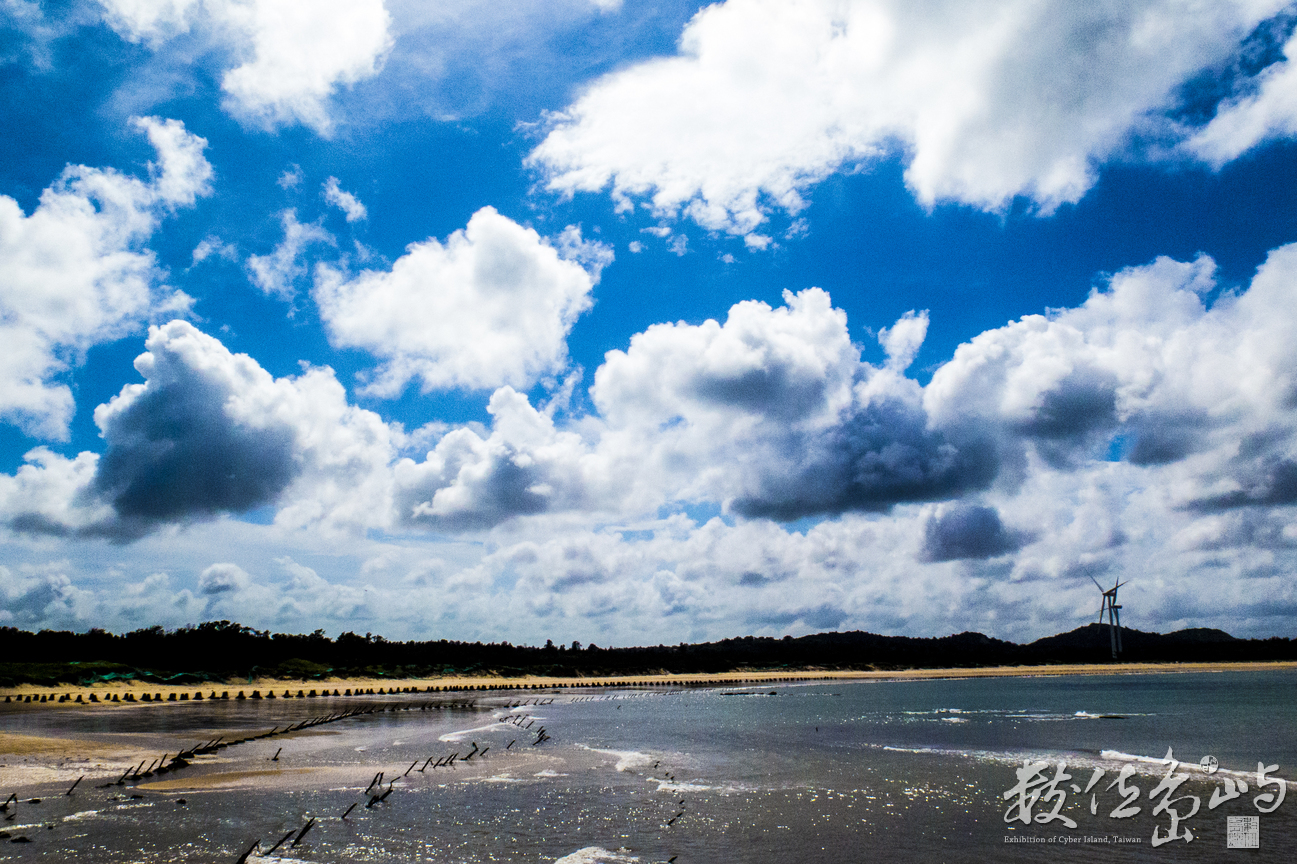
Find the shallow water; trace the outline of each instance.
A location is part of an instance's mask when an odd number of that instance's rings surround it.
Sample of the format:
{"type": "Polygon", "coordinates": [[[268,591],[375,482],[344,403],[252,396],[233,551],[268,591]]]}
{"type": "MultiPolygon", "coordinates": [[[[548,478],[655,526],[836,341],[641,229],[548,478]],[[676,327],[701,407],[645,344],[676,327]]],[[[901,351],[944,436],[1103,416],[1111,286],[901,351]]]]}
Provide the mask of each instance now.
{"type": "MultiPolygon", "coordinates": [[[[0,714],[0,731],[59,735],[115,745],[175,751],[223,733],[229,738],[364,704],[392,709],[225,749],[177,772],[105,789],[127,766],[52,765],[59,777],[33,784],[12,759],[0,771],[0,783],[22,799],[3,829],[32,843],[0,843],[0,860],[234,861],[257,839],[263,850],[316,819],[297,847],[285,843],[275,854],[294,861],[602,862],[901,861],[1036,861],[1048,856],[1078,860],[1205,861],[1245,854],[1252,861],[1288,861],[1297,832],[1297,799],[1261,815],[1253,803],[1258,760],[1288,776],[1297,760],[1297,727],[1292,672],[855,682],[709,689],[653,688],[542,694],[551,704],[514,707],[518,694],[189,703],[109,709],[51,709],[0,714]],[[1062,813],[1078,825],[1005,822],[1009,791],[1025,759],[1067,764],[1062,813]],[[1165,832],[1171,820],[1149,796],[1169,767],[1159,762],[1170,747],[1189,779],[1173,795],[1199,797],[1199,812],[1182,823],[1195,837],[1152,847],[1153,829],[1165,832]],[[1134,767],[1140,812],[1129,820],[1109,817],[1122,798],[1108,788],[1125,764],[1134,767]],[[1229,816],[1259,816],[1259,850],[1225,850],[1229,816]],[[1249,793],[1209,811],[1208,798],[1227,776],[1248,783],[1249,793]],[[453,767],[421,767],[427,758],[469,753],[475,744],[490,751],[453,767]],[[387,798],[367,809],[366,787],[381,770],[387,798]],[[1197,766],[1205,755],[1217,757],[1221,770],[1210,776],[1197,766]],[[83,771],[88,775],[71,798],[61,793],[83,771]],[[1080,794],[1097,768],[1106,773],[1089,794],[1080,794]],[[534,745],[541,726],[551,738],[534,745]]],[[[1051,809],[1037,802],[1032,817],[1051,809]]]]}

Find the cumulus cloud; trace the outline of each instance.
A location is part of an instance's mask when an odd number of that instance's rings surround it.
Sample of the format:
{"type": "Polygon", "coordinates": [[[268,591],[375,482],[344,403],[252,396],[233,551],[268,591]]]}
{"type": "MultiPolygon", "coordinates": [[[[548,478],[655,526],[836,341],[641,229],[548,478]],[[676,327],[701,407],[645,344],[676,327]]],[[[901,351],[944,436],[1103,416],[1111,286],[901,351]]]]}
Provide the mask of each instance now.
{"type": "Polygon", "coordinates": [[[949,499],[991,486],[1001,465],[994,441],[976,434],[977,430],[934,431],[928,428],[923,414],[902,401],[865,403],[841,424],[824,434],[789,436],[772,447],[766,442],[768,460],[754,474],[743,493],[732,500],[734,512],[786,521],[808,516],[836,514],[851,510],[886,511],[899,503],[949,499]]]}
{"type": "Polygon", "coordinates": [[[329,176],[323,185],[323,194],[326,201],[344,212],[347,223],[367,219],[367,208],[353,195],[340,188],[338,178],[329,176]]]}
{"type": "Polygon", "coordinates": [[[868,364],[827,292],[808,288],[777,305],[737,303],[723,321],[654,325],[605,358],[590,391],[597,413],[557,419],[511,387],[498,388],[489,401],[489,422],[406,434],[352,404],[329,369],[279,379],[182,321],[153,329],[138,367],[144,377],[95,414],[108,449],[71,458],[38,448],[14,475],[0,477],[0,513],[29,549],[87,535],[157,544],[202,531],[215,538],[238,523],[211,517],[261,508],[275,512],[273,567],[211,554],[191,568],[199,581],[180,591],[149,574],[122,600],[83,587],[73,567],[10,569],[10,620],[114,620],[166,607],[168,618],[254,609],[256,626],[339,626],[373,620],[415,636],[433,627],[469,638],[548,638],[545,629],[587,641],[706,638],[750,631],[773,634],[841,627],[929,635],[972,629],[1026,639],[1078,626],[1098,608],[1089,577],[1139,576],[1127,589],[1141,629],[1215,625],[1245,634],[1271,632],[1297,602],[1297,333],[1296,244],[1274,250],[1245,290],[1220,293],[1212,260],[1157,260],[1107,277],[1081,305],[1017,320],[971,339],[923,385],[906,373],[927,329],[926,315],[912,312],[877,333],[887,359],[868,364]],[[298,530],[339,532],[340,574],[299,565],[277,545],[298,530]],[[187,529],[150,540],[146,533],[179,524],[187,529]],[[720,513],[704,522],[681,511],[720,513]],[[427,454],[402,459],[420,441],[427,454]]]}
{"type": "Polygon", "coordinates": [[[1223,296],[1209,309],[1201,298],[1215,287],[1214,263],[1206,257],[1187,263],[1165,259],[1117,273],[1105,290],[1095,290],[1083,306],[1045,316],[1032,316],[982,334],[957,349],[951,361],[937,370],[923,396],[933,422],[941,428],[982,421],[1015,438],[1056,468],[1102,457],[1115,444],[1126,444],[1130,461],[1147,466],[1167,466],[1168,493],[1187,501],[1281,503],[1284,463],[1292,454],[1294,421],[1293,330],[1297,322],[1288,310],[1297,287],[1297,247],[1274,249],[1244,294],[1223,296]]]}
{"type": "Polygon", "coordinates": [[[670,423],[675,417],[697,423],[710,423],[714,417],[725,425],[738,414],[773,415],[787,421],[830,422],[853,400],[851,390],[859,361],[859,349],[851,343],[844,313],[832,307],[828,294],[817,288],[798,293],[784,292],[785,307],[775,309],[760,301],[744,301],[731,308],[724,325],[712,319],[695,326],[684,323],[654,325],[632,338],[627,351],[611,351],[597,373],[592,393],[603,416],[616,426],[670,423]]]}
{"type": "Polygon", "coordinates": [[[606,486],[613,478],[599,475],[601,464],[577,433],[557,430],[552,419],[531,406],[526,397],[505,386],[493,394],[487,409],[493,418],[492,431],[485,437],[467,427],[446,433],[420,463],[405,457],[394,466],[396,516],[401,524],[443,530],[489,528],[514,517],[563,510],[590,510],[595,503],[595,489],[606,486]]]}
{"type": "Polygon", "coordinates": [[[117,339],[133,331],[153,314],[188,309],[190,298],[161,284],[164,274],[146,244],[165,214],[209,192],[212,169],[203,156],[207,141],[186,131],[180,121],[144,118],[133,121],[157,150],[158,162],[151,164],[147,181],[106,169],[70,166],[43,192],[38,207],[28,216],[11,197],[0,195],[0,333],[6,346],[0,361],[0,419],[14,423],[33,436],[63,441],[74,410],[72,392],[58,377],[80,361],[90,346],[117,339]]]}
{"type": "Polygon", "coordinates": [[[145,352],[134,363],[146,382],[125,386],[120,394],[95,410],[95,420],[108,447],[103,454],[83,453],[71,459],[37,448],[15,475],[0,478],[0,508],[10,526],[21,531],[58,535],[104,536],[119,540],[132,540],[168,523],[183,524],[267,506],[277,506],[279,519],[285,525],[367,526],[389,510],[385,470],[392,457],[391,430],[374,414],[351,406],[331,370],[310,368],[298,377],[275,379],[247,355],[235,354],[184,320],[151,329],[145,352]]]}
{"type": "Polygon", "coordinates": [[[284,230],[284,237],[271,253],[264,256],[250,255],[246,262],[249,277],[254,284],[268,295],[291,301],[296,292],[296,283],[307,274],[306,267],[302,260],[305,248],[314,243],[333,243],[335,238],[318,224],[304,224],[297,221],[295,209],[287,209],[280,214],[284,230]]]}
{"type": "MultiPolygon", "coordinates": [[[[960,347],[925,387],[904,374],[926,332],[927,316],[911,312],[878,334],[888,358],[879,366],[865,362],[825,291],[786,294],[783,308],[751,301],[734,305],[725,322],[660,324],[634,336],[625,351],[609,351],[590,392],[599,414],[558,425],[511,389],[497,392],[491,401],[492,430],[458,429],[442,438],[424,461],[404,460],[397,469],[400,520],[440,528],[489,527],[512,519],[567,512],[640,514],[681,500],[724,503],[733,514],[784,521],[852,512],[887,512],[900,505],[933,501],[970,501],[975,492],[1012,496],[1041,473],[1079,476],[1122,459],[1174,509],[1201,512],[1293,504],[1297,458],[1293,294],[1297,289],[1297,246],[1274,251],[1245,293],[1203,301],[1216,288],[1214,262],[1161,260],[1115,274],[1079,307],[1030,316],[984,333],[960,347]]],[[[929,561],[995,557],[1027,536],[996,525],[999,515],[978,503],[933,516],[925,555],[929,561]]]]}
{"type": "Polygon", "coordinates": [[[391,19],[382,0],[321,0],[307,5],[288,0],[100,0],[108,22],[123,38],[157,47],[180,33],[198,31],[245,62],[226,70],[221,79],[225,108],[243,121],[269,129],[299,122],[326,134],[333,127],[326,103],[340,86],[347,86],[375,75],[392,44],[391,19]]]}
{"type": "Polygon", "coordinates": [[[704,8],[683,30],[677,56],[646,61],[598,79],[566,110],[551,116],[549,133],[528,158],[551,190],[566,195],[608,189],[623,210],[643,198],[663,217],[683,215],[710,229],[767,240],[755,232],[773,208],[794,214],[804,207],[807,190],[831,173],[896,153],[904,153],[906,183],[924,206],[950,201],[999,212],[1021,195],[1043,214],[1081,198],[1094,182],[1099,164],[1130,149],[1133,138],[1161,130],[1184,82],[1230,57],[1254,25],[1283,8],[1282,0],[1204,4],[1188,9],[1175,0],[1093,6],[1062,2],[900,2],[896,0],[731,0],[704,8]]]}
{"type": "Polygon", "coordinates": [[[7,625],[34,629],[39,626],[53,624],[67,627],[86,615],[92,607],[94,595],[84,589],[74,586],[70,578],[57,567],[23,567],[15,571],[0,564],[0,621],[7,625]]]}
{"type": "Polygon", "coordinates": [[[229,355],[223,348],[188,325],[175,322],[150,334],[149,351],[136,359],[136,369],[147,379],[146,384],[128,385],[120,395],[96,410],[95,420],[109,446],[100,460],[94,483],[96,494],[111,502],[117,513],[125,519],[166,520],[228,512],[242,512],[275,500],[296,474],[293,424],[281,415],[246,409],[271,407],[257,404],[256,393],[274,387],[269,375],[246,356],[229,355]]]}
{"type": "Polygon", "coordinates": [[[591,306],[590,294],[612,253],[604,245],[582,240],[578,229],[570,227],[552,242],[500,214],[488,206],[474,214],[465,229],[452,233],[443,243],[435,238],[411,245],[389,271],[366,270],[353,277],[327,265],[318,268],[313,294],[334,345],[364,348],[385,361],[369,383],[368,392],[389,397],[397,395],[411,379],[419,379],[425,392],[438,388],[528,387],[541,377],[562,371],[567,362],[566,336],[580,314],[591,306]]]}
{"type": "Polygon", "coordinates": [[[1297,52],[1297,34],[1283,46],[1284,60],[1266,67],[1253,79],[1248,79],[1249,91],[1222,103],[1211,122],[1193,134],[1184,145],[1194,155],[1219,168],[1265,141],[1277,138],[1290,137],[1297,132],[1297,67],[1294,63],[1294,56],[1297,52]]]}
{"type": "Polygon", "coordinates": [[[821,290],[785,295],[787,305],[777,309],[753,300],[733,306],[725,322],[658,324],[632,338],[628,351],[609,352],[590,392],[600,413],[561,427],[509,387],[494,393],[488,410],[494,419],[489,433],[465,427],[445,435],[421,462],[404,458],[394,469],[399,521],[441,529],[486,528],[520,517],[566,512],[638,514],[681,499],[727,502],[735,514],[784,520],[856,510],[884,511],[902,502],[939,500],[989,486],[997,475],[999,449],[980,424],[946,430],[930,428],[918,384],[900,375],[927,321],[911,313],[883,335],[893,358],[882,368],[865,363],[848,336],[845,317],[821,290]]]}
{"type": "Polygon", "coordinates": [[[783,519],[855,509],[884,510],[899,502],[940,499],[989,484],[996,474],[996,452],[973,429],[931,430],[921,404],[922,388],[900,374],[926,328],[926,318],[909,314],[883,336],[894,359],[881,369],[864,362],[848,334],[845,317],[818,288],[785,294],[786,307],[777,309],[752,301],[733,306],[725,323],[655,325],[632,339],[628,352],[610,351],[591,392],[600,411],[628,451],[653,456],[659,476],[676,478],[678,496],[729,500],[737,513],[783,519]]]}
{"type": "Polygon", "coordinates": [[[251,583],[251,578],[246,572],[236,564],[226,563],[218,563],[206,568],[200,575],[198,582],[199,592],[206,595],[213,595],[246,589],[251,583]]]}
{"type": "Polygon", "coordinates": [[[921,636],[976,630],[1023,641],[1093,621],[1099,598],[1086,573],[1107,582],[1120,573],[1137,576],[1123,591],[1128,626],[1161,630],[1187,626],[1218,626],[1240,635],[1269,635],[1286,625],[1297,598],[1289,570],[1297,545],[1292,515],[1249,509],[1203,514],[1168,507],[1157,495],[1140,494],[1143,467],[1104,462],[1078,471],[1037,471],[1017,493],[994,501],[1003,525],[1031,524],[1038,538],[1015,551],[994,557],[923,561],[928,524],[952,506],[902,505],[887,514],[848,514],[794,532],[767,520],[693,520],[680,513],[599,528],[580,520],[541,516],[525,531],[499,527],[482,543],[428,542],[411,535],[340,543],[326,555],[304,550],[320,572],[283,555],[295,538],[273,529],[224,521],[192,526],[183,533],[143,540],[145,555],[165,555],[181,573],[101,578],[101,556],[88,554],[82,563],[6,564],[23,581],[12,606],[28,627],[177,625],[230,616],[257,628],[378,631],[391,638],[426,638],[429,632],[453,638],[543,643],[546,638],[610,644],[639,644],[756,635],[802,634],[834,627],[921,636]],[[76,594],[76,604],[49,603],[56,594],[76,594]],[[213,559],[223,564],[203,578],[213,559]],[[176,557],[199,560],[182,567],[176,557]]]}

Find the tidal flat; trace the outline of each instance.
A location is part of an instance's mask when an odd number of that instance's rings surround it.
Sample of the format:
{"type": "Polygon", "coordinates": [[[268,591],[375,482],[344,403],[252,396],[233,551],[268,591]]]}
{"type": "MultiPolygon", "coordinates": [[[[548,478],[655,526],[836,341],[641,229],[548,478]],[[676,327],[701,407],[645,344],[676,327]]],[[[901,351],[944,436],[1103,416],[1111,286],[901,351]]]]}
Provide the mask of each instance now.
{"type": "Polygon", "coordinates": [[[107,702],[0,703],[0,793],[9,797],[0,821],[0,860],[143,862],[292,861],[560,862],[937,861],[1036,860],[1209,861],[1226,855],[1230,817],[1256,817],[1259,832],[1249,860],[1288,861],[1297,832],[1297,801],[1273,802],[1297,758],[1297,717],[1292,700],[1297,673],[1288,667],[1060,675],[925,676],[777,676],[783,679],[602,682],[611,686],[427,691],[428,684],[380,687],[276,684],[277,698],[237,699],[238,687],[204,688],[202,700],[107,702]],[[1043,764],[1019,797],[1019,771],[1043,764]],[[1212,800],[1246,783],[1247,791],[1210,807],[1212,800]]]}

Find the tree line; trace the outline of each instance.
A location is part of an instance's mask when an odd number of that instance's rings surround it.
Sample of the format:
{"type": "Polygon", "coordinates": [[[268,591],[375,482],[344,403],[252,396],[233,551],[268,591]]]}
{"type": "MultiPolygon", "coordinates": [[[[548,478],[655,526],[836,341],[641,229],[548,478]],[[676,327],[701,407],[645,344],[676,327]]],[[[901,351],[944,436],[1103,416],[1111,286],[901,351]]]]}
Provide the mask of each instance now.
{"type": "MultiPolygon", "coordinates": [[[[346,632],[331,639],[321,629],[309,634],[270,633],[228,621],[214,621],[167,631],[158,625],[118,635],[98,628],[81,632],[0,628],[0,687],[21,683],[85,682],[126,678],[183,683],[261,676],[306,680],[331,676],[389,678],[471,675],[605,676],[668,673],[688,674],[810,668],[876,670],[1111,662],[1108,630],[1096,624],[1022,645],[971,632],[936,638],[888,636],[856,631],[781,638],[747,636],[706,643],[609,648],[581,644],[533,646],[446,640],[391,641],[375,635],[346,632]]],[[[1165,635],[1123,629],[1123,662],[1199,662],[1297,660],[1297,639],[1236,639],[1218,630],[1194,629],[1165,635]]]]}

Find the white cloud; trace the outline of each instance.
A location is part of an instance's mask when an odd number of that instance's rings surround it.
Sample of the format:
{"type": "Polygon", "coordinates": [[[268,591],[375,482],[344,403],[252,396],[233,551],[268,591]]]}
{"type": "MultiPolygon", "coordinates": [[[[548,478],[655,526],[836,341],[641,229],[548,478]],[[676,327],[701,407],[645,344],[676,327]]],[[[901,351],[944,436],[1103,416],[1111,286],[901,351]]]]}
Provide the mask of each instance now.
{"type": "Polygon", "coordinates": [[[930,636],[975,629],[1010,638],[1030,638],[1077,627],[1098,610],[1090,577],[1133,576],[1126,609],[1141,630],[1216,625],[1240,634],[1273,633],[1297,604],[1297,249],[1275,249],[1245,291],[1218,295],[1213,262],[1160,260],[1116,273],[1080,305],[996,327],[961,346],[925,387],[905,374],[927,331],[927,315],[911,312],[877,334],[887,361],[864,363],[841,311],[816,288],[785,296],[784,306],[737,303],[723,322],[656,324],[607,357],[590,390],[598,414],[557,419],[508,386],[490,398],[490,424],[405,433],[352,404],[327,368],[279,379],[182,321],[153,329],[138,367],[144,378],[95,413],[108,450],[70,458],[37,448],[14,475],[0,477],[0,513],[10,530],[0,579],[0,619],[35,627],[232,616],[259,627],[370,629],[401,637],[434,631],[463,638],[572,639],[620,644],[846,628],[930,636]],[[131,576],[103,577],[97,537],[135,541],[147,565],[131,576]],[[264,509],[275,513],[273,526],[239,524],[226,516],[264,509]],[[186,563],[184,585],[156,571],[179,554],[186,563]],[[696,521],[679,512],[693,505],[722,517],[696,521]],[[425,440],[426,457],[399,458],[425,440]],[[774,521],[806,518],[795,531],[774,521]],[[86,560],[62,563],[70,548],[86,560]]]}
{"type": "Polygon", "coordinates": [[[251,31],[255,59],[226,73],[221,85],[231,98],[229,104],[235,113],[255,119],[270,127],[297,120],[325,132],[331,124],[323,102],[341,85],[349,85],[376,73],[387,50],[391,47],[390,18],[381,0],[327,0],[304,4],[288,0],[260,0],[250,8],[230,5],[225,13],[228,20],[251,31]]]}
{"type": "Polygon", "coordinates": [[[236,564],[226,563],[218,563],[210,566],[201,573],[198,583],[199,592],[208,595],[218,594],[246,589],[251,583],[251,578],[246,572],[236,564]]]}
{"type": "Polygon", "coordinates": [[[353,277],[323,265],[318,270],[313,294],[334,345],[367,349],[385,361],[368,387],[368,392],[393,397],[412,379],[419,378],[425,391],[437,388],[492,388],[502,385],[526,388],[541,377],[561,371],[567,363],[566,336],[579,315],[591,305],[590,295],[602,266],[611,261],[611,251],[601,244],[581,241],[579,230],[570,227],[552,243],[486,206],[473,215],[465,229],[453,233],[443,243],[434,238],[410,246],[389,272],[366,270],[353,277]]]}
{"type": "Polygon", "coordinates": [[[213,256],[230,261],[236,261],[239,257],[237,247],[233,244],[225,243],[218,237],[214,235],[207,235],[194,249],[191,256],[191,266],[202,262],[213,256]]]}
{"type": "Polygon", "coordinates": [[[707,425],[706,435],[743,422],[741,417],[779,416],[783,422],[831,423],[852,401],[851,389],[859,361],[859,349],[852,344],[847,331],[845,314],[833,308],[827,293],[815,288],[797,294],[785,293],[786,306],[776,309],[755,300],[733,305],[724,324],[711,319],[697,326],[684,323],[654,325],[633,337],[627,350],[610,352],[596,374],[592,395],[603,417],[613,426],[654,428],[677,417],[691,424],[707,425]]]}
{"type": "Polygon", "coordinates": [[[925,388],[904,375],[927,331],[927,314],[909,313],[878,335],[888,357],[882,367],[865,363],[848,335],[845,317],[820,290],[787,295],[783,309],[751,301],[735,305],[725,323],[655,325],[632,339],[627,351],[609,351],[590,391],[599,414],[559,426],[510,389],[494,394],[490,434],[466,428],[446,434],[422,463],[405,460],[397,468],[398,519],[443,528],[480,527],[558,513],[640,515],[680,501],[725,503],[735,514],[784,520],[854,511],[887,511],[908,502],[965,501],[975,509],[948,513],[928,540],[931,560],[954,560],[952,549],[1008,548],[1031,517],[997,523],[979,498],[1008,495],[1041,472],[1084,477],[1117,451],[1138,481],[1158,489],[1167,507],[1202,513],[1297,504],[1296,341],[1297,246],[1275,250],[1246,293],[1206,306],[1201,297],[1215,288],[1213,263],[1205,257],[1186,264],[1165,259],[1123,271],[1079,308],[1030,317],[982,334],[959,348],[925,388]]]}
{"type": "Polygon", "coordinates": [[[805,206],[805,191],[833,172],[898,152],[906,156],[906,183],[925,206],[948,200],[998,212],[1023,195],[1043,214],[1080,198],[1094,183],[1097,165],[1126,151],[1133,138],[1167,125],[1158,118],[1175,104],[1178,88],[1192,76],[1230,57],[1255,24],[1283,8],[1282,0],[1185,5],[1177,0],[1101,5],[1017,0],[912,3],[895,0],[730,0],[704,8],[682,32],[678,56],[643,62],[597,80],[566,110],[550,117],[550,132],[529,158],[553,191],[566,195],[609,189],[621,208],[629,210],[634,199],[645,199],[667,219],[682,213],[708,229],[751,236],[773,208],[795,214],[805,206]]]}
{"type": "Polygon", "coordinates": [[[33,627],[33,625],[56,623],[65,627],[83,617],[92,609],[93,596],[90,592],[77,588],[58,565],[37,568],[25,566],[16,572],[7,567],[0,566],[0,619],[6,626],[33,627]]]}
{"type": "Polygon", "coordinates": [[[344,212],[347,223],[367,219],[367,211],[363,203],[350,193],[340,188],[338,179],[330,176],[323,185],[323,194],[326,201],[344,212]]]}
{"type": "MultiPolygon", "coordinates": [[[[1244,295],[1223,297],[1209,310],[1200,298],[1215,287],[1214,263],[1204,256],[1189,264],[1161,259],[1146,267],[1130,268],[1113,277],[1106,291],[1095,291],[1083,306],[1045,316],[1032,316],[985,333],[957,349],[954,358],[935,373],[924,395],[925,406],[937,427],[983,422],[999,426],[1030,444],[1044,458],[1054,463],[1094,458],[1114,434],[1123,434],[1130,460],[1140,465],[1180,465],[1228,473],[1217,493],[1269,495],[1266,477],[1294,455],[1292,395],[1297,389],[1295,338],[1297,321],[1288,309],[1297,297],[1297,246],[1274,249],[1244,295]],[[1257,434],[1268,442],[1254,444],[1249,458],[1240,444],[1257,434]]],[[[1184,488],[1175,497],[1209,496],[1208,490],[1184,488]]]]}
{"type": "Polygon", "coordinates": [[[236,55],[250,58],[225,72],[222,79],[226,110],[248,123],[269,128],[300,122],[326,134],[333,127],[326,103],[340,86],[348,86],[376,74],[393,42],[389,32],[391,20],[382,0],[318,0],[308,4],[287,0],[98,0],[105,8],[107,21],[122,37],[156,47],[178,34],[198,29],[236,55]]]}
{"type": "Polygon", "coordinates": [[[993,555],[1007,544],[967,526],[945,526],[933,541],[928,528],[960,509],[949,505],[903,506],[886,515],[850,514],[795,532],[764,520],[694,522],[682,514],[603,528],[546,517],[521,533],[516,525],[495,529],[485,553],[480,544],[356,538],[322,555],[275,527],[215,522],[140,542],[141,558],[167,560],[171,575],[133,564],[104,578],[101,550],[80,542],[81,560],[57,557],[63,550],[10,544],[8,561],[0,571],[0,619],[28,628],[108,626],[114,629],[230,618],[255,627],[302,632],[313,629],[375,631],[391,638],[426,638],[429,632],[450,638],[540,644],[547,638],[620,645],[852,629],[922,636],[974,630],[1020,640],[1051,634],[1092,621],[1099,602],[1087,572],[1107,582],[1120,572],[1136,577],[1123,592],[1127,626],[1163,631],[1186,626],[1218,626],[1240,635],[1274,635],[1297,608],[1297,587],[1288,575],[1297,543],[1261,545],[1259,525],[1247,530],[1238,513],[1204,519],[1143,493],[1139,479],[1148,469],[1121,463],[1103,463],[1081,472],[1041,471],[1013,496],[994,502],[1002,531],[1019,551],[993,555]],[[1024,518],[1038,530],[1034,538],[1014,534],[1024,518]]]}
{"type": "Polygon", "coordinates": [[[927,311],[917,314],[911,311],[897,321],[893,327],[884,329],[879,332],[879,341],[887,356],[887,367],[899,373],[908,369],[918,352],[926,336],[929,320],[927,311]]]}
{"type": "Polygon", "coordinates": [[[3,45],[0,49],[0,63],[10,63],[20,60],[24,54],[34,67],[42,71],[50,71],[53,67],[52,43],[73,31],[79,23],[54,13],[48,17],[39,0],[0,0],[0,31],[4,34],[3,45]]]}
{"type": "Polygon", "coordinates": [[[189,16],[201,7],[202,0],[99,0],[104,8],[108,23],[123,36],[155,46],[175,35],[188,31],[190,26],[189,16]]]}
{"type": "Polygon", "coordinates": [[[1251,83],[1256,90],[1219,105],[1217,114],[1207,126],[1197,131],[1185,144],[1187,150],[1218,168],[1267,140],[1293,136],[1297,131],[1297,66],[1294,62],[1294,55],[1297,51],[1297,34],[1284,45],[1284,60],[1267,67],[1251,83]]]}
{"type": "MultiPolygon", "coordinates": [[[[886,509],[899,502],[935,499],[986,486],[995,475],[996,457],[977,433],[930,431],[921,405],[922,389],[893,367],[877,368],[860,360],[860,349],[849,339],[845,316],[821,290],[785,295],[786,306],[777,310],[751,300],[733,306],[725,323],[657,325],[632,338],[628,351],[610,351],[590,393],[611,431],[602,444],[641,466],[641,475],[658,481],[664,500],[723,500],[744,515],[790,518],[855,509],[886,509]]],[[[906,316],[894,331],[910,331],[914,316],[906,316]]]]}
{"type": "Polygon", "coordinates": [[[299,165],[294,164],[288,169],[284,171],[276,181],[281,188],[286,190],[296,188],[300,183],[303,178],[303,172],[299,165]]]}
{"type": "Polygon", "coordinates": [[[394,466],[396,517],[400,524],[443,530],[486,529],[519,516],[557,511],[597,511],[601,499],[615,509],[622,505],[611,489],[616,480],[606,472],[607,464],[591,452],[576,432],[558,430],[549,416],[535,410],[524,396],[505,386],[492,395],[488,409],[493,418],[492,432],[485,437],[466,427],[445,434],[420,463],[406,457],[394,466]]]}
{"type": "Polygon", "coordinates": [[[102,455],[84,452],[71,459],[37,448],[15,475],[0,477],[0,511],[9,527],[37,534],[96,536],[132,541],[170,523],[183,524],[274,506],[279,522],[287,527],[316,526],[327,530],[354,530],[385,523],[390,513],[388,467],[393,458],[392,430],[373,413],[352,406],[329,368],[309,368],[296,378],[274,378],[246,355],[235,354],[185,321],[150,328],[147,349],[134,363],[146,382],[128,385],[93,415],[108,448],[102,455]]]}
{"type": "Polygon", "coordinates": [[[69,166],[42,195],[38,207],[27,216],[13,198],[0,195],[0,336],[6,347],[0,360],[0,419],[20,425],[29,435],[64,440],[74,407],[71,390],[57,377],[80,361],[88,347],[125,336],[159,309],[186,309],[190,299],[159,284],[164,275],[146,244],[164,214],[178,206],[191,206],[197,196],[209,193],[212,170],[202,154],[207,141],[187,132],[179,121],[145,118],[134,121],[157,150],[158,162],[150,165],[148,182],[107,169],[69,166]]]}
{"type": "MultiPolygon", "coordinates": [[[[488,409],[494,418],[490,434],[466,427],[445,435],[422,463],[405,458],[396,467],[397,518],[406,523],[444,529],[489,527],[523,517],[559,513],[639,515],[676,501],[724,501],[744,515],[796,518],[855,509],[885,510],[899,502],[941,499],[990,485],[997,470],[996,450],[979,431],[928,431],[919,384],[901,378],[901,369],[866,365],[847,334],[845,317],[821,290],[812,289],[786,297],[787,306],[775,310],[760,302],[737,303],[724,323],[657,325],[634,337],[627,351],[610,351],[590,390],[600,416],[577,419],[562,429],[509,387],[495,392],[488,409]]],[[[909,314],[892,331],[910,334],[927,319],[909,314]]]]}
{"type": "Polygon", "coordinates": [[[246,262],[249,277],[253,283],[268,295],[290,300],[296,295],[296,282],[306,275],[306,268],[301,259],[304,248],[315,243],[334,243],[334,237],[317,223],[304,224],[297,221],[295,209],[288,209],[280,213],[285,235],[283,239],[268,256],[250,255],[246,262]]]}
{"type": "MultiPolygon", "coordinates": [[[[1033,527],[1029,513],[1015,510],[1018,492],[1046,476],[1086,480],[1117,469],[1160,496],[1162,507],[1222,526],[1215,514],[1297,506],[1297,316],[1297,246],[1276,249],[1247,292],[1207,307],[1200,298],[1215,287],[1212,261],[1159,261],[1120,272],[1078,308],[1029,317],[983,334],[958,349],[926,388],[904,374],[926,331],[927,316],[909,313],[878,335],[889,359],[879,367],[862,361],[840,310],[817,288],[787,295],[781,309],[750,301],[734,306],[725,322],[657,324],[607,356],[590,391],[599,414],[559,422],[507,385],[491,396],[491,429],[475,425],[405,434],[351,404],[330,369],[309,369],[297,378],[274,379],[253,361],[180,321],[153,330],[137,366],[146,382],[129,386],[94,415],[109,449],[71,459],[38,449],[0,488],[0,512],[19,530],[135,537],[166,524],[273,506],[279,525],[348,530],[391,527],[455,532],[554,519],[633,519],[682,502],[714,502],[743,517],[791,520],[941,501],[962,502],[959,508],[924,517],[929,561],[958,560],[960,549],[1007,549],[1033,527]],[[397,457],[424,439],[433,443],[423,460],[397,457]]],[[[1281,537],[1284,529],[1251,521],[1247,537],[1281,537]]]]}
{"type": "Polygon", "coordinates": [[[25,454],[25,463],[12,475],[0,475],[0,510],[4,523],[16,531],[42,535],[114,535],[115,514],[110,503],[98,500],[91,493],[100,458],[99,454],[85,451],[70,459],[40,446],[25,454]]]}

